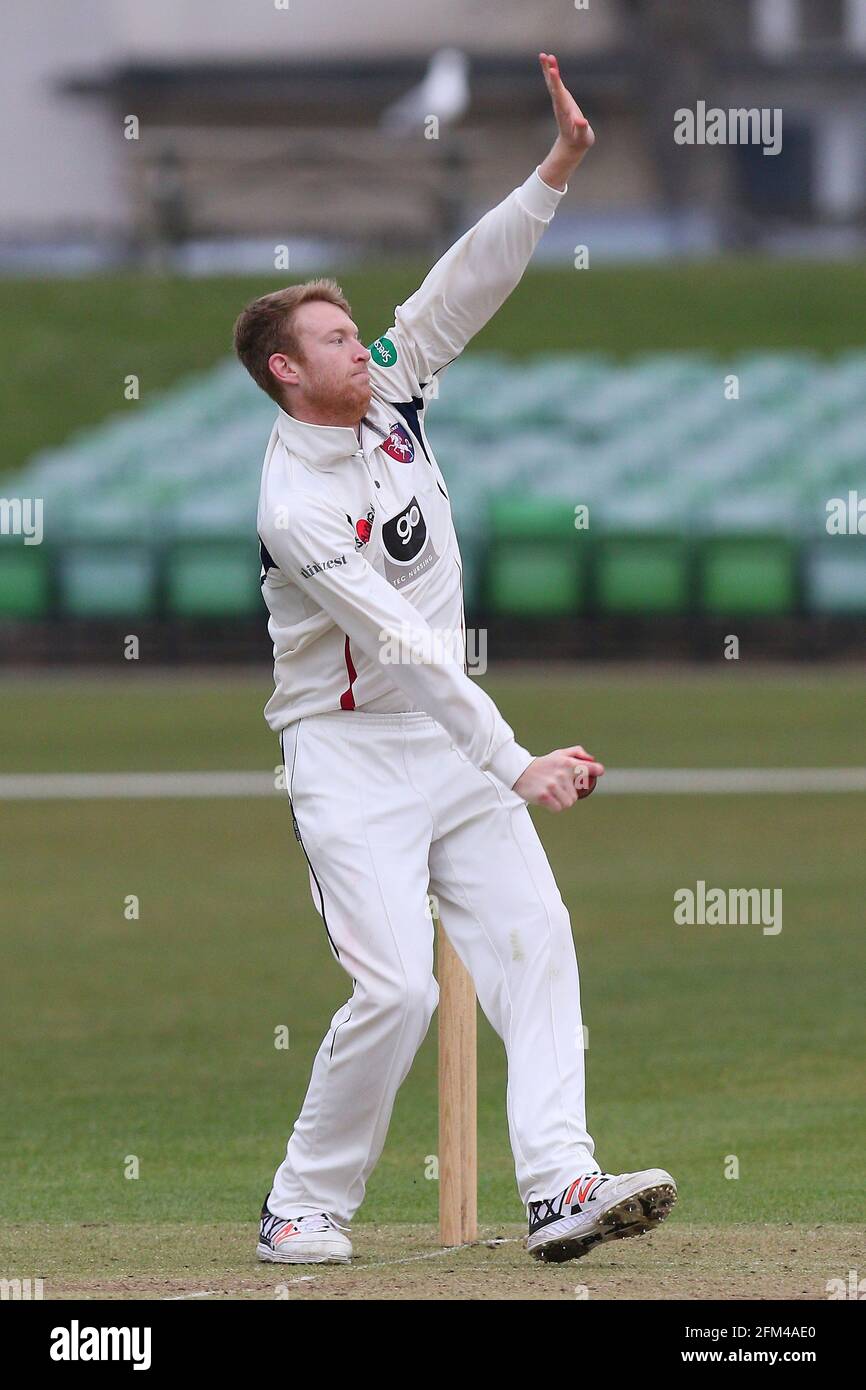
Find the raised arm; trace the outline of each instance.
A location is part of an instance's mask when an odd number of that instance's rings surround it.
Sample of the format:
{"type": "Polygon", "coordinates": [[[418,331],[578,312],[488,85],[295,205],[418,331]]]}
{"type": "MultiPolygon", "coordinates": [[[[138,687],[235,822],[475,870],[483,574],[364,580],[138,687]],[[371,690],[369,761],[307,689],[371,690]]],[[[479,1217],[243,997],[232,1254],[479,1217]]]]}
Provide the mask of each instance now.
{"type": "Polygon", "coordinates": [[[558,128],[558,135],[550,152],[539,168],[540,176],[546,183],[563,192],[567,191],[567,180],[581,162],[595,141],[594,131],[562,81],[556,56],[541,53],[539,57],[558,128]]]}
{"type": "Polygon", "coordinates": [[[567,181],[594,142],[593,130],[562,82],[555,56],[542,53],[539,58],[559,131],[549,154],[528,179],[459,239],[434,266],[419,289],[395,311],[394,325],[371,345],[370,370],[378,393],[389,400],[407,400],[421,394],[433,376],[458,357],[472,337],[488,322],[518,284],[543,233],[567,188],[567,181]]]}

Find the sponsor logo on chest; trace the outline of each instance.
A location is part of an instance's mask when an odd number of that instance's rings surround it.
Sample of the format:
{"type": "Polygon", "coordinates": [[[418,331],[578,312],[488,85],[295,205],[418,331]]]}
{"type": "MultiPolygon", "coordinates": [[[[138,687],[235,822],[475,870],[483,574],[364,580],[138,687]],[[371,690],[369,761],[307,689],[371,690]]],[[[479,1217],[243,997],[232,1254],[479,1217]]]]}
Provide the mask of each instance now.
{"type": "Polygon", "coordinates": [[[438,556],[430,538],[426,521],[418,498],[414,495],[401,511],[382,524],[382,537],[385,577],[396,588],[401,588],[415,580],[435,562],[438,556]]]}

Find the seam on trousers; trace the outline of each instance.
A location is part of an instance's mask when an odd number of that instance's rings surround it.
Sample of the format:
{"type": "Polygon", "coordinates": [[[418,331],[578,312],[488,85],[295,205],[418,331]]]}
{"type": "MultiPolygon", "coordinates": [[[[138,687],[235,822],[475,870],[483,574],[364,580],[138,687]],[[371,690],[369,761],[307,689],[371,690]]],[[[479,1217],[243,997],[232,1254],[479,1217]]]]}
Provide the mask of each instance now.
{"type": "MultiPolygon", "coordinates": [[[[301,721],[298,721],[293,758],[293,762],[288,790],[288,796],[291,814],[297,837],[299,843],[319,894],[320,906],[320,913],[329,943],[335,957],[340,963],[340,954],[329,928],[325,911],[324,894],[319,878],[314,869],[303,841],[292,797],[293,781],[295,766],[300,735],[300,727],[301,721]]],[[[285,770],[285,760],[283,740],[283,731],[280,736],[284,772],[285,770]]]]}
{"type": "Polygon", "coordinates": [[[435,814],[423,790],[417,787],[412,779],[406,754],[406,741],[404,736],[401,749],[403,765],[408,783],[419,798],[424,802],[430,816],[431,826],[431,843],[436,837],[437,828],[435,814]]]}
{"type": "Polygon", "coordinates": [[[329,1056],[329,1060],[333,1060],[334,1046],[336,1039],[336,1035],[340,1027],[349,1022],[352,1017],[351,1006],[351,999],[345,1007],[349,1007],[349,1013],[347,1018],[342,1020],[333,1028],[331,1046],[329,1056]]]}

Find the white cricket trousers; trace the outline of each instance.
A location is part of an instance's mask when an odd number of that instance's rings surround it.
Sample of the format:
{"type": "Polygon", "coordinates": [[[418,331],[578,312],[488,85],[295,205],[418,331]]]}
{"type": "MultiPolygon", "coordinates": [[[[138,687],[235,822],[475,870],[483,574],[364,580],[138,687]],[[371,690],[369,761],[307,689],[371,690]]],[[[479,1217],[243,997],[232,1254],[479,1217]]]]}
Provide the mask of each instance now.
{"type": "Polygon", "coordinates": [[[524,800],[457,752],[442,727],[424,713],[381,714],[343,711],[302,718],[284,730],[281,741],[295,828],[309,866],[311,891],[334,954],[353,981],[352,995],[335,1015],[314,1060],[309,1087],[267,1202],[273,1214],[288,1217],[325,1211],[347,1224],[363,1200],[367,1181],[381,1153],[397,1093],[427,1032],[438,998],[428,892],[438,899],[440,921],[473,979],[482,1010],[504,1043],[507,1056],[507,1117],[519,1192],[524,1203],[557,1194],[578,1175],[598,1168],[585,1118],[584,1051],[577,966],[569,918],[524,800]]]}

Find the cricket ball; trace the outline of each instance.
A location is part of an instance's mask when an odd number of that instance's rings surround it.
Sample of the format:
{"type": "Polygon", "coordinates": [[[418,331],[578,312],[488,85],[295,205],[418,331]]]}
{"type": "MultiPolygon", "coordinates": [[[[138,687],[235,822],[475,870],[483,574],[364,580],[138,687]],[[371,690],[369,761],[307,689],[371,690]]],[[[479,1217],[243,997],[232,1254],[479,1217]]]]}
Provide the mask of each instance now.
{"type": "Polygon", "coordinates": [[[593,775],[587,777],[583,769],[579,766],[575,770],[574,778],[578,799],[584,799],[590,795],[595,789],[597,782],[597,777],[593,775]]]}

